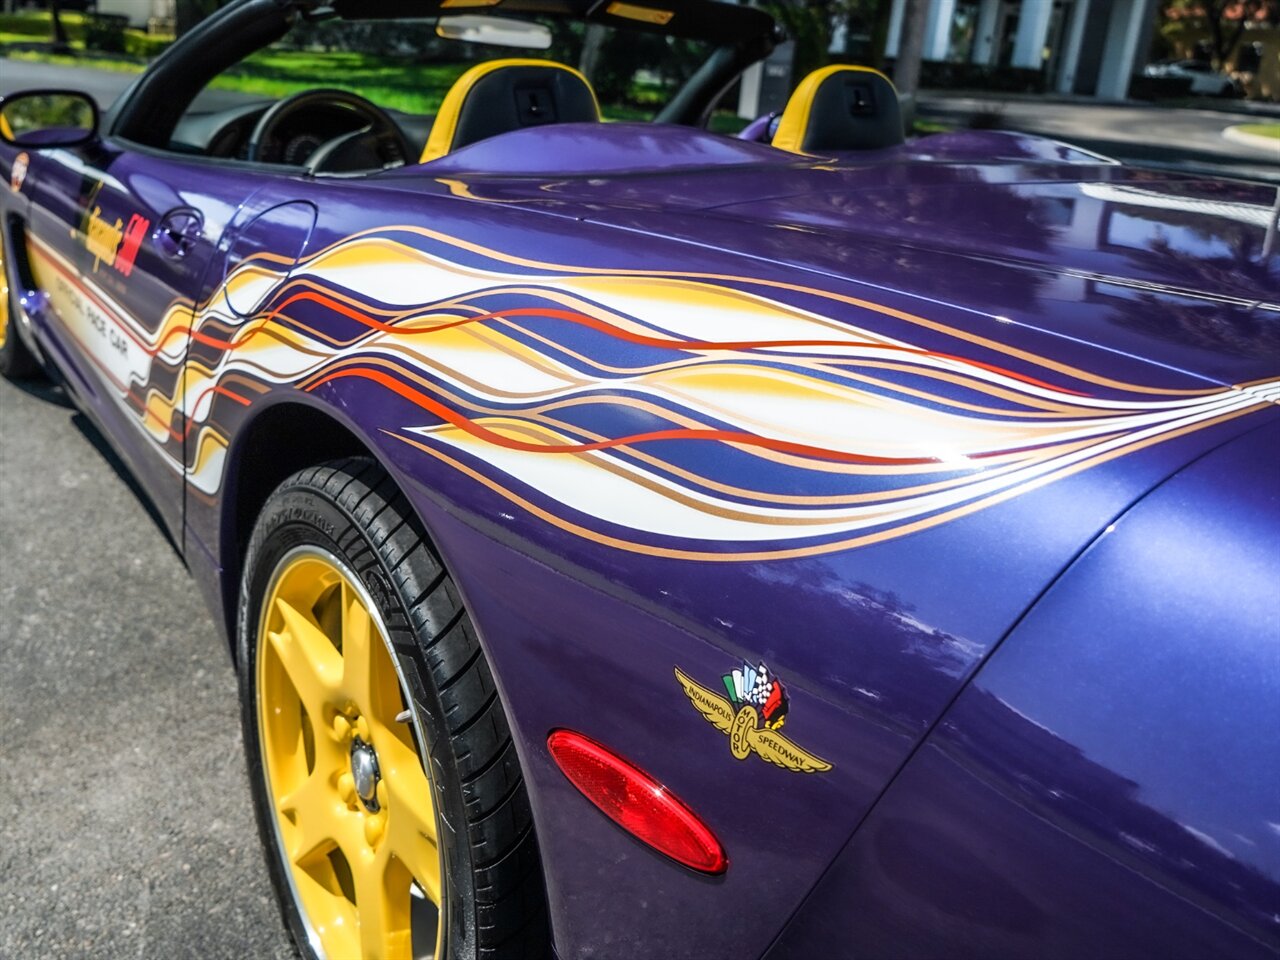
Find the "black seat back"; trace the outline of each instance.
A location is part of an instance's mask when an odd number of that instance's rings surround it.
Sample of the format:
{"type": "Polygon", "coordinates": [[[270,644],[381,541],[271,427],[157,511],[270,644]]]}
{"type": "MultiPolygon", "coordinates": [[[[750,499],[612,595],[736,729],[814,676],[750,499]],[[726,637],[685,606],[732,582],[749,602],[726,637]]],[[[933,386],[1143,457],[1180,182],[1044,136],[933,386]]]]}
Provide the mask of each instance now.
{"type": "Polygon", "coordinates": [[[432,160],[465,146],[499,134],[527,127],[553,123],[599,122],[600,114],[594,92],[584,77],[573,68],[551,61],[520,59],[506,59],[477,65],[459,77],[443,101],[421,158],[422,163],[432,160]]]}
{"type": "Polygon", "coordinates": [[[803,80],[787,103],[772,142],[775,147],[793,152],[818,154],[880,149],[904,143],[903,123],[896,90],[886,76],[871,68],[847,65],[833,65],[814,71],[803,80]]]}

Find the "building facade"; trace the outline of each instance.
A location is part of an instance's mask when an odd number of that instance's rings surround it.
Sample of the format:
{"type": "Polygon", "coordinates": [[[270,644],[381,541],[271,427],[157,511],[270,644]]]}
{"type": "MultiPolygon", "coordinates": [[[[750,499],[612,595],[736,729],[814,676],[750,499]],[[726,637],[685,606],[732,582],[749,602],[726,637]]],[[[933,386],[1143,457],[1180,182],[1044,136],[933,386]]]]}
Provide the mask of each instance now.
{"type": "Polygon", "coordinates": [[[129,18],[129,26],[145,30],[153,23],[173,24],[175,14],[175,0],[97,0],[95,10],[101,14],[123,15],[129,18]]]}
{"type": "MultiPolygon", "coordinates": [[[[1044,71],[1046,90],[1117,100],[1127,96],[1131,75],[1141,72],[1150,42],[1158,4],[1157,0],[926,0],[928,7],[923,55],[925,60],[1044,71]]],[[[900,45],[905,0],[893,0],[885,52],[888,58],[896,57],[900,45]]]]}

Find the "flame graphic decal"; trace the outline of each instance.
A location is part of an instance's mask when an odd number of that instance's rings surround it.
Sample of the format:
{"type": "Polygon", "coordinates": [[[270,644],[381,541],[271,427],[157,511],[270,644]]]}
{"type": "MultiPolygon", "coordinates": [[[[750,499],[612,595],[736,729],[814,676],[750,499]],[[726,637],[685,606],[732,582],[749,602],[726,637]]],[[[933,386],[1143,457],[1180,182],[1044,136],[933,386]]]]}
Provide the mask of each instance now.
{"type": "Polygon", "coordinates": [[[212,418],[218,402],[248,403],[271,384],[323,392],[340,384],[390,392],[419,412],[408,422],[385,425],[383,432],[487,486],[541,519],[594,541],[649,554],[716,560],[761,559],[841,550],[908,534],[1009,499],[1099,463],[1280,401],[1280,379],[1226,388],[1176,390],[1117,381],[886,306],[797,285],[749,278],[567,267],[514,257],[418,228],[404,227],[354,235],[293,268],[264,255],[240,265],[190,323],[191,307],[177,304],[146,350],[165,359],[194,325],[182,396],[148,398],[155,422],[169,423],[178,408],[198,438],[188,476],[206,494],[219,488],[226,440],[212,418]],[[253,319],[241,320],[227,306],[228,293],[239,303],[262,302],[253,319]],[[884,330],[919,332],[918,343],[891,337],[884,330]],[[815,313],[816,302],[858,323],[815,313]]]}

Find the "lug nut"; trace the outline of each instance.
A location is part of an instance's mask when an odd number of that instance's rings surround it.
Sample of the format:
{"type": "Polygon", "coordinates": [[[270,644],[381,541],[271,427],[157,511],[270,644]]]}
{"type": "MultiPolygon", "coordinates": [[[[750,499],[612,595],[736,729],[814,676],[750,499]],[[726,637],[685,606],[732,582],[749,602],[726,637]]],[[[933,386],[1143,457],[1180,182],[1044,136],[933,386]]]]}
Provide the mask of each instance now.
{"type": "Polygon", "coordinates": [[[356,792],[353,778],[351,774],[344,772],[338,777],[337,788],[340,796],[343,801],[349,805],[353,804],[356,798],[356,792]]]}
{"type": "Polygon", "coordinates": [[[382,813],[366,816],[364,822],[364,831],[366,842],[371,846],[376,845],[383,835],[385,828],[386,815],[382,813]]]}

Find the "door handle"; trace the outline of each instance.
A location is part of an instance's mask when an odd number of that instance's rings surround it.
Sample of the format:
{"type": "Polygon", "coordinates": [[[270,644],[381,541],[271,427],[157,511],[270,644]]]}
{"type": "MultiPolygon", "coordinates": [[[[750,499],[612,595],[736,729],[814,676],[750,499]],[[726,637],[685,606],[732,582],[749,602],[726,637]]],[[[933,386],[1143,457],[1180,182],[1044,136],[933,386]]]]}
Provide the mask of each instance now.
{"type": "Polygon", "coordinates": [[[188,207],[180,207],[169,211],[161,217],[153,233],[153,241],[162,254],[171,259],[182,259],[192,251],[203,235],[203,216],[198,210],[188,207]]]}

